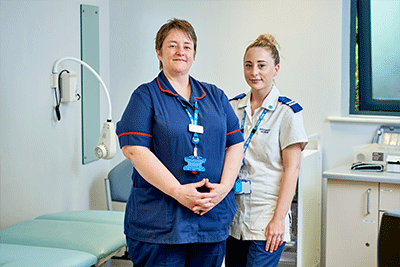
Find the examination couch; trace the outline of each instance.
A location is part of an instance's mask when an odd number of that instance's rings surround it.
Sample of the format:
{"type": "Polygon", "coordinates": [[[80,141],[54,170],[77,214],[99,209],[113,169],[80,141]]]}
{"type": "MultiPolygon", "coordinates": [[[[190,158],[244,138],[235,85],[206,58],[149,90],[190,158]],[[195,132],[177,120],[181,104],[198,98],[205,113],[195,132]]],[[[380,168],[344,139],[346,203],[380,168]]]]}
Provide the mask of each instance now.
{"type": "Polygon", "coordinates": [[[99,266],[126,247],[126,242],[123,230],[123,224],[124,212],[116,211],[74,211],[46,214],[38,217],[32,220],[22,221],[6,228],[0,230],[0,266],[8,267],[13,266],[85,266],[99,266]]]}
{"type": "Polygon", "coordinates": [[[20,222],[0,230],[0,267],[45,266],[75,266],[80,267],[101,265],[112,257],[124,259],[128,259],[126,248],[126,240],[123,231],[124,212],[118,211],[112,211],[112,201],[123,202],[127,201],[132,183],[131,178],[133,167],[131,162],[125,159],[112,169],[105,180],[105,187],[108,211],[69,211],[42,215],[34,219],[20,222]],[[121,254],[124,256],[120,257],[113,256],[121,254]]]}

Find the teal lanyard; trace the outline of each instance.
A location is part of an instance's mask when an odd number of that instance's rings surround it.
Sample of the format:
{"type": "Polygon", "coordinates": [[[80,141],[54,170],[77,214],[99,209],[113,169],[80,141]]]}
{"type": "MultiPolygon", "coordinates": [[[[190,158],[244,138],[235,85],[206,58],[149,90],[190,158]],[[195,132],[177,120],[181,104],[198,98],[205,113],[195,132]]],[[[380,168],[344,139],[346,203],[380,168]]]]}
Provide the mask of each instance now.
{"type": "MultiPolygon", "coordinates": [[[[197,125],[198,121],[198,115],[199,111],[198,106],[198,102],[196,101],[194,105],[194,115],[192,116],[189,111],[185,104],[178,98],[178,100],[181,104],[185,110],[191,122],[191,124],[196,125],[197,125]]],[[[197,146],[200,140],[199,141],[198,133],[194,132],[193,134],[192,141],[195,147],[196,150],[197,148],[197,146]]]]}
{"type": "MultiPolygon", "coordinates": [[[[199,126],[197,125],[198,121],[198,115],[199,111],[198,106],[198,102],[195,102],[194,107],[194,112],[193,116],[192,116],[184,103],[178,98],[179,101],[185,110],[191,122],[191,125],[189,125],[189,131],[193,133],[192,142],[194,145],[193,155],[184,157],[184,161],[188,162],[187,163],[182,169],[186,171],[190,171],[194,174],[198,174],[200,172],[205,172],[205,167],[201,165],[207,160],[197,155],[197,146],[199,143],[198,130],[198,129],[195,128],[199,126]],[[191,126],[195,126],[191,128],[191,126]]],[[[201,135],[202,131],[202,130],[199,132],[201,135]]]]}
{"type": "MultiPolygon", "coordinates": [[[[251,140],[259,126],[264,117],[267,112],[267,109],[264,109],[258,120],[256,124],[252,130],[244,145],[244,153],[246,152],[251,140]]],[[[244,110],[244,115],[242,120],[241,129],[242,133],[244,133],[244,128],[246,116],[246,110],[244,110]]]]}

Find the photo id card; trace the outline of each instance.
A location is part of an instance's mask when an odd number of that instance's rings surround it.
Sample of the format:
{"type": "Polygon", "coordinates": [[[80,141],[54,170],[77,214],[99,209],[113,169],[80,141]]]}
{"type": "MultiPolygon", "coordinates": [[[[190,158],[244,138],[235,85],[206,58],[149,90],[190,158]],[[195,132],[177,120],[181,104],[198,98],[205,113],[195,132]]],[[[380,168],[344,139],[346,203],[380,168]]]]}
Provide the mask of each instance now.
{"type": "Polygon", "coordinates": [[[251,194],[251,182],[250,180],[242,179],[237,179],[234,185],[234,188],[235,194],[251,194]]]}

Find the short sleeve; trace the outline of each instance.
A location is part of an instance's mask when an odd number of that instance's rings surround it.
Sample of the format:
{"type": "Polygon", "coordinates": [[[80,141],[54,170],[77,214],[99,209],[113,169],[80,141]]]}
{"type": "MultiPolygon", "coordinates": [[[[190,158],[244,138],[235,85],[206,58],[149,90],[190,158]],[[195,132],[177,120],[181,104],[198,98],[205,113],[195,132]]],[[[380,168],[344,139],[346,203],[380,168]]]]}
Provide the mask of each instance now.
{"type": "Polygon", "coordinates": [[[119,141],[120,147],[127,145],[136,145],[148,147],[150,148],[152,136],[152,123],[154,111],[151,99],[147,85],[140,85],[132,94],[130,100],[122,116],[120,121],[116,124],[116,131],[119,141]]]}
{"type": "Polygon", "coordinates": [[[303,121],[302,112],[295,113],[289,108],[288,108],[282,121],[280,132],[280,144],[282,150],[289,146],[293,144],[300,143],[301,145],[301,150],[303,150],[307,144],[308,141],[303,121]]]}
{"type": "Polygon", "coordinates": [[[233,145],[244,141],[242,133],[240,130],[239,121],[227,97],[223,92],[222,95],[222,102],[227,119],[227,136],[226,147],[232,146],[233,145]]]}

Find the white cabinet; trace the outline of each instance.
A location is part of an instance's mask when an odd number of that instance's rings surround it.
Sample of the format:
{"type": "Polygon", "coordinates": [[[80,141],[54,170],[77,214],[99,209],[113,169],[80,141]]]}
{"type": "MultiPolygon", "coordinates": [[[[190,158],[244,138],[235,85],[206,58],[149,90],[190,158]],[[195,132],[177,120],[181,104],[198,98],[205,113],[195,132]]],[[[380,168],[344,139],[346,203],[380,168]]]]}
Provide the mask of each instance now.
{"type": "Polygon", "coordinates": [[[322,186],[321,187],[322,177],[320,135],[308,136],[309,143],[306,148],[302,153],[301,165],[298,182],[297,194],[295,202],[297,206],[296,210],[292,210],[293,222],[294,241],[286,245],[285,251],[281,258],[278,267],[296,266],[299,267],[311,267],[320,265],[321,253],[321,208],[322,186]]]}
{"type": "Polygon", "coordinates": [[[395,209],[400,209],[400,175],[389,174],[385,173],[379,174],[366,174],[363,178],[361,174],[345,171],[341,174],[334,174],[334,172],[324,172],[324,178],[327,178],[326,221],[325,259],[326,267],[335,267],[339,266],[344,267],[373,267],[377,266],[377,249],[380,221],[381,216],[386,210],[395,209]],[[380,182],[382,180],[393,182],[380,182]]]}
{"type": "Polygon", "coordinates": [[[383,214],[386,210],[400,209],[400,184],[399,184],[380,183],[379,200],[379,211],[380,211],[379,222],[380,224],[380,220],[383,214]]]}
{"type": "Polygon", "coordinates": [[[320,265],[321,253],[321,228],[322,182],[322,172],[321,153],[319,135],[315,137],[309,137],[309,144],[303,152],[300,172],[298,184],[298,220],[297,231],[298,235],[297,248],[297,267],[311,267],[320,265]],[[312,147],[314,139],[316,141],[316,145],[312,147]]]}
{"type": "Polygon", "coordinates": [[[377,253],[378,221],[379,217],[378,208],[378,201],[379,187],[378,183],[351,181],[328,179],[327,186],[327,199],[326,252],[326,266],[329,267],[357,267],[355,266],[369,267],[376,266],[377,262],[377,253]]]}
{"type": "Polygon", "coordinates": [[[380,211],[383,211],[395,209],[399,209],[400,205],[400,184],[396,184],[380,183],[380,203],[379,207],[380,211]]]}

